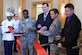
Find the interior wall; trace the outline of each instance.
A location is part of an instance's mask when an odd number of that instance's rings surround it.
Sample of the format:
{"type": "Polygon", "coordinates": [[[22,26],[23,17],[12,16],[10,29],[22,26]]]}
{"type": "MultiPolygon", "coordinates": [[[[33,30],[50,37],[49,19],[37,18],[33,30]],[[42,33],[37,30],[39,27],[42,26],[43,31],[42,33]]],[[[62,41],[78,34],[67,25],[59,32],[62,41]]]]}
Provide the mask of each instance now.
{"type": "Polygon", "coordinates": [[[2,22],[3,16],[3,0],[0,0],[0,24],[2,22]]]}
{"type": "Polygon", "coordinates": [[[23,18],[22,14],[22,10],[26,9],[27,1],[28,0],[18,0],[18,18],[21,19],[23,18]]]}
{"type": "MultiPolygon", "coordinates": [[[[77,16],[78,16],[82,23],[82,6],[80,5],[82,2],[82,0],[74,0],[73,3],[75,7],[75,12],[77,16]]],[[[31,5],[32,7],[31,3],[33,2],[42,1],[44,0],[27,0],[27,8],[29,12],[29,15],[32,16],[32,12],[31,9],[32,11],[31,7],[32,9],[31,5]],[[28,6],[28,4],[29,4],[29,5],[28,6]]],[[[53,8],[58,8],[58,0],[53,0],[53,8]]],[[[70,0],[70,1],[71,1],[72,0],[70,0]]],[[[60,2],[60,1],[59,0],[59,2],[60,2]]]]}
{"type": "MultiPolygon", "coordinates": [[[[11,7],[15,8],[15,13],[18,13],[18,0],[3,0],[3,18],[5,18],[5,16],[4,16],[7,9],[7,8],[11,7]]],[[[78,16],[82,23],[82,6],[80,5],[82,2],[82,0],[74,0],[73,3],[75,7],[75,12],[77,16],[78,16]]],[[[31,15],[32,17],[32,2],[42,1],[46,1],[44,0],[27,0],[26,3],[26,8],[28,9],[30,17],[31,15]]],[[[52,8],[58,8],[58,0],[53,0],[53,3],[52,8]]],[[[71,1],[72,0],[70,0],[70,1],[71,1]]]]}
{"type": "Polygon", "coordinates": [[[18,0],[3,0],[3,19],[7,18],[5,16],[5,12],[6,12],[8,8],[13,7],[15,9],[15,13],[18,13],[18,0]]]}
{"type": "MultiPolygon", "coordinates": [[[[75,12],[75,13],[79,18],[81,22],[81,25],[82,23],[82,7],[81,3],[82,5],[82,0],[74,0],[75,12]]],[[[81,26],[82,29],[82,25],[81,26]]]]}
{"type": "Polygon", "coordinates": [[[14,1],[10,0],[4,0],[5,11],[7,11],[7,8],[13,7],[15,9],[15,13],[18,13],[18,0],[12,0],[14,1]]]}
{"type": "MultiPolygon", "coordinates": [[[[27,0],[27,8],[29,12],[29,15],[32,16],[32,10],[31,12],[32,8],[32,2],[44,1],[49,1],[47,0],[27,0]],[[29,4],[29,5],[28,6],[28,4],[29,4]]],[[[52,0],[53,2],[52,8],[58,8],[58,0],[52,0]]]]}
{"type": "MultiPolygon", "coordinates": [[[[82,28],[82,7],[81,4],[82,4],[82,0],[70,0],[71,3],[73,3],[74,7],[75,7],[75,13],[78,16],[81,22],[81,28],[82,28]]],[[[58,3],[62,2],[59,0],[58,3]]],[[[65,2],[66,0],[64,0],[65,2]]],[[[58,4],[58,5],[60,5],[58,4]]],[[[58,8],[60,10],[60,9],[58,8]]],[[[63,1],[63,0],[62,0],[63,1]]],[[[69,1],[69,0],[68,0],[69,1]]],[[[63,22],[63,21],[62,21],[63,22]]]]}
{"type": "Polygon", "coordinates": [[[70,2],[71,3],[73,3],[73,0],[68,1],[70,0],[58,0],[58,7],[59,13],[59,17],[61,24],[62,28],[63,28],[65,23],[66,17],[67,16],[63,13],[65,12],[64,7],[66,4],[70,2]]]}
{"type": "Polygon", "coordinates": [[[53,0],[53,8],[58,8],[58,0],[53,0]]]}

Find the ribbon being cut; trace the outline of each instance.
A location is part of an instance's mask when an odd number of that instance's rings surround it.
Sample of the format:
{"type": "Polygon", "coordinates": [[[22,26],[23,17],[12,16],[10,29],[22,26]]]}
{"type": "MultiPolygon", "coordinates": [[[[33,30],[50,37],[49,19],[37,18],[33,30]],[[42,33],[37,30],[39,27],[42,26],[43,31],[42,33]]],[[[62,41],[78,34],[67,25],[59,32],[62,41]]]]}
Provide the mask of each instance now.
{"type": "Polygon", "coordinates": [[[17,36],[16,39],[16,41],[19,51],[21,51],[21,43],[19,38],[21,37],[17,36]]]}
{"type": "MultiPolygon", "coordinates": [[[[21,43],[19,37],[20,39],[20,36],[16,36],[16,41],[19,51],[21,51],[21,43]]],[[[9,32],[12,33],[14,29],[12,26],[7,27],[9,28],[9,32]]],[[[22,34],[20,33],[14,33],[17,34],[22,34]]]]}
{"type": "Polygon", "coordinates": [[[39,55],[48,55],[48,54],[40,44],[35,40],[34,39],[33,44],[35,49],[39,55]]]}
{"type": "MultiPolygon", "coordinates": [[[[17,46],[20,52],[21,52],[21,44],[20,39],[20,35],[18,36],[16,36],[16,40],[17,46]]],[[[13,33],[16,34],[24,34],[22,33],[13,33]]]]}
{"type": "MultiPolygon", "coordinates": [[[[60,40],[54,41],[50,43],[46,43],[41,45],[36,41],[38,40],[34,40],[33,43],[34,47],[36,51],[39,55],[48,55],[48,54],[42,46],[47,46],[48,45],[49,46],[51,44],[56,44],[62,42],[60,40]]],[[[55,53],[51,53],[51,55],[57,55],[55,53]]]]}

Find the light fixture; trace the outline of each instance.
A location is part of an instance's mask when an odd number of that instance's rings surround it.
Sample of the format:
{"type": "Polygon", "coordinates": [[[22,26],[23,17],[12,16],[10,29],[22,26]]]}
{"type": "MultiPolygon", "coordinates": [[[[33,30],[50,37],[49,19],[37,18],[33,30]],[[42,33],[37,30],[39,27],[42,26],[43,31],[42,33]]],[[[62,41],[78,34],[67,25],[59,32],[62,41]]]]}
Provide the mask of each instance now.
{"type": "MultiPolygon", "coordinates": [[[[62,0],[63,3],[61,7],[61,14],[64,15],[65,11],[64,5],[65,7],[64,0],[62,0]]],[[[70,3],[70,0],[68,0],[68,3],[70,3]]]]}
{"type": "Polygon", "coordinates": [[[64,5],[65,7],[65,3],[64,0],[62,0],[61,9],[60,7],[61,11],[61,15],[64,15],[65,10],[64,5]]]}
{"type": "Polygon", "coordinates": [[[64,5],[65,7],[64,3],[61,7],[61,14],[64,14],[65,10],[64,5]]]}
{"type": "Polygon", "coordinates": [[[18,10],[19,14],[21,13],[21,8],[20,6],[18,10]]]}

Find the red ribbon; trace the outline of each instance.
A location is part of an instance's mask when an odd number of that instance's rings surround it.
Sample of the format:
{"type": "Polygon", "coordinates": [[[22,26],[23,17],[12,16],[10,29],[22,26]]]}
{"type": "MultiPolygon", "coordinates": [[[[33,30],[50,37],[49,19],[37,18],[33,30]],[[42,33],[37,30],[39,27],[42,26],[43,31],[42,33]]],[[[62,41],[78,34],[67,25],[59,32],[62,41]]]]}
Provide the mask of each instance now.
{"type": "Polygon", "coordinates": [[[16,37],[16,41],[19,51],[21,51],[21,43],[19,39],[21,37],[17,36],[16,37]]]}
{"type": "MultiPolygon", "coordinates": [[[[16,36],[16,41],[19,51],[21,51],[21,44],[20,39],[19,41],[20,36],[16,36]]],[[[9,32],[12,33],[14,29],[14,28],[9,26],[8,29],[9,27],[9,32]]]]}
{"type": "Polygon", "coordinates": [[[33,44],[35,49],[39,55],[48,55],[48,54],[42,46],[35,40],[34,39],[33,44]]]}

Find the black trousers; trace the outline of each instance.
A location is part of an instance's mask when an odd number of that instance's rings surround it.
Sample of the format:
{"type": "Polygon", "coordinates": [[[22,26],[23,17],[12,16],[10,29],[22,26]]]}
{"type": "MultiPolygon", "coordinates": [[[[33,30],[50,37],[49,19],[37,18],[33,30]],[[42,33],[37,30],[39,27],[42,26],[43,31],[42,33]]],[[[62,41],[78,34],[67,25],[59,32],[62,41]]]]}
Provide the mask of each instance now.
{"type": "Polygon", "coordinates": [[[79,49],[76,49],[66,48],[67,55],[79,55],[79,49]]]}
{"type": "MultiPolygon", "coordinates": [[[[43,44],[48,43],[48,36],[46,36],[40,35],[39,38],[40,44],[43,44]]],[[[50,46],[43,46],[43,48],[47,51],[48,48],[48,55],[50,55],[50,46]]]]}
{"type": "Polygon", "coordinates": [[[12,55],[12,51],[13,41],[4,41],[4,47],[5,55],[12,55]]]}

